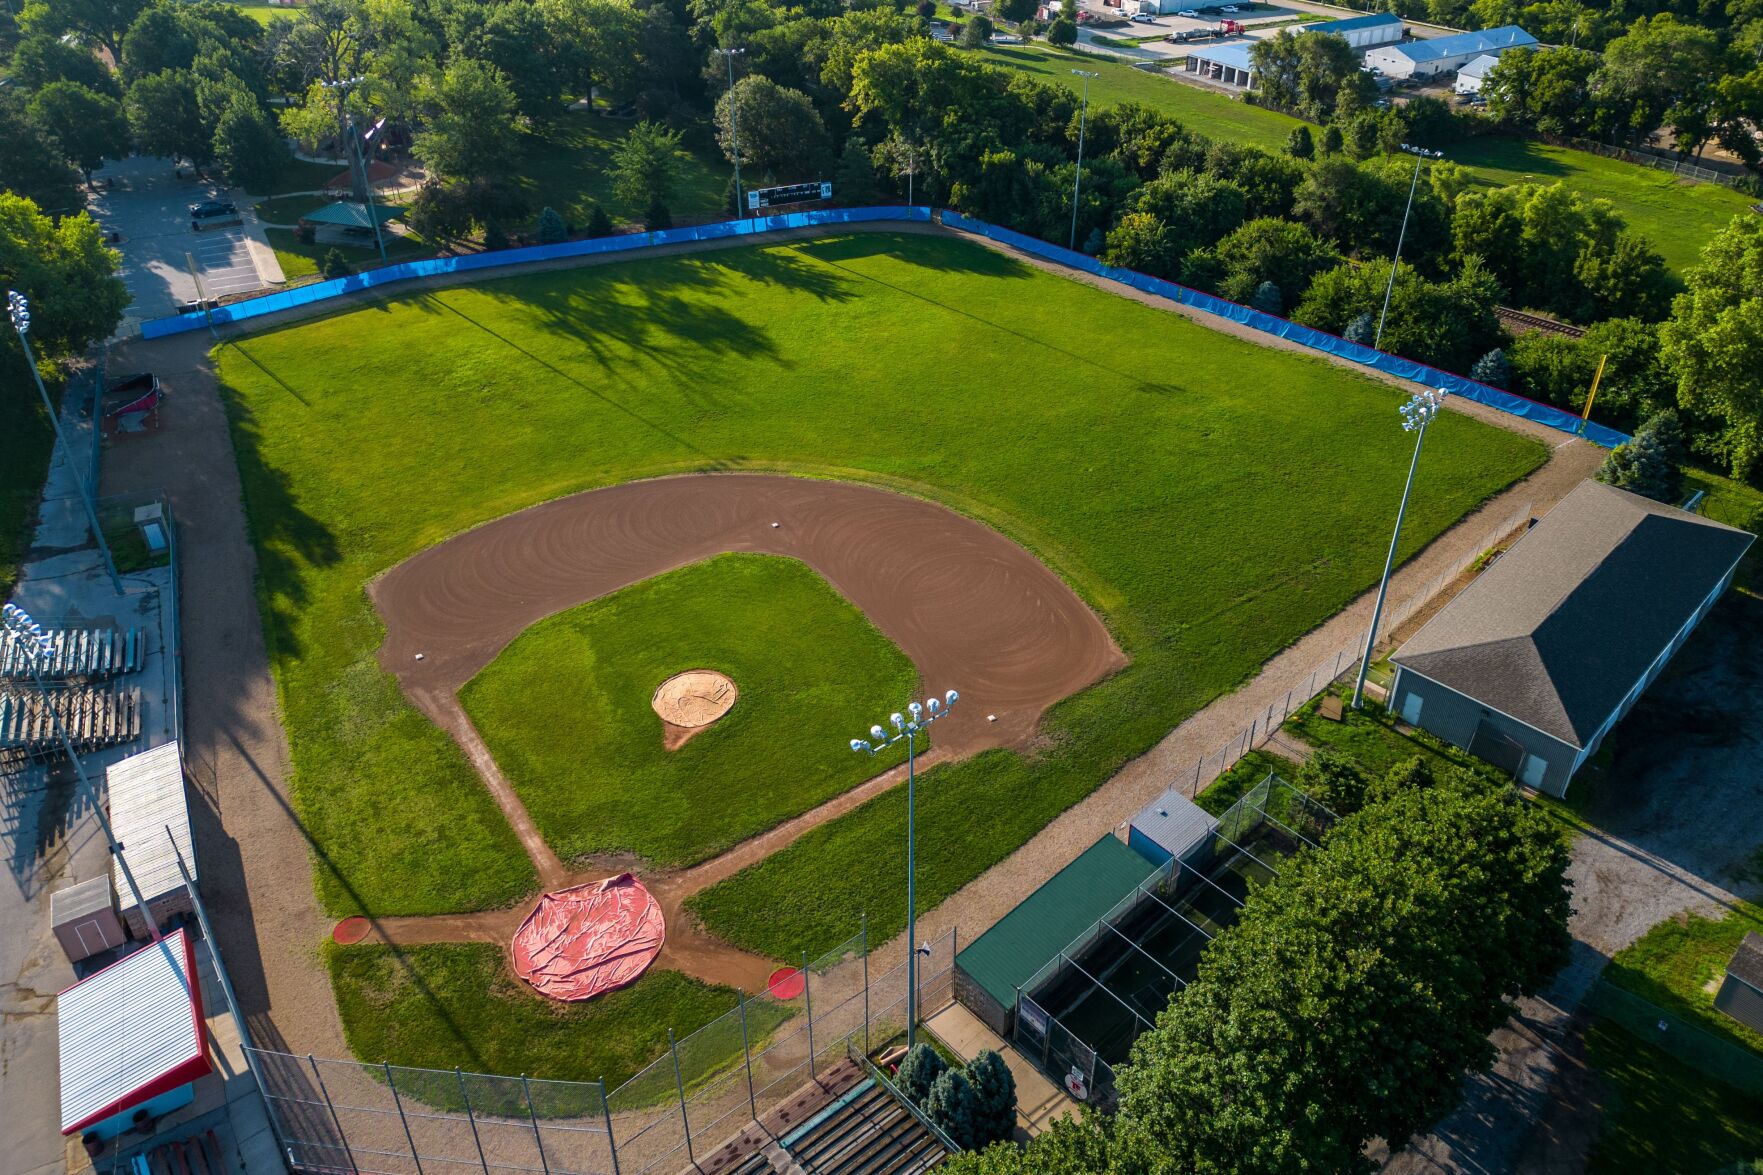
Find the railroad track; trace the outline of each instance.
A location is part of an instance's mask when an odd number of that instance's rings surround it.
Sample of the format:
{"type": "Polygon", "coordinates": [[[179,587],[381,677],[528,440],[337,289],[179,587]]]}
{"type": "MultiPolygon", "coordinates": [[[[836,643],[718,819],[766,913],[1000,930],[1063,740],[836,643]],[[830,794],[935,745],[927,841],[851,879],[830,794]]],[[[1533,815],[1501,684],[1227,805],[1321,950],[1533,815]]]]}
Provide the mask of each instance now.
{"type": "Polygon", "coordinates": [[[1548,318],[1502,307],[1495,307],[1495,314],[1501,322],[1516,334],[1535,332],[1552,334],[1575,339],[1585,336],[1585,329],[1548,318]]]}

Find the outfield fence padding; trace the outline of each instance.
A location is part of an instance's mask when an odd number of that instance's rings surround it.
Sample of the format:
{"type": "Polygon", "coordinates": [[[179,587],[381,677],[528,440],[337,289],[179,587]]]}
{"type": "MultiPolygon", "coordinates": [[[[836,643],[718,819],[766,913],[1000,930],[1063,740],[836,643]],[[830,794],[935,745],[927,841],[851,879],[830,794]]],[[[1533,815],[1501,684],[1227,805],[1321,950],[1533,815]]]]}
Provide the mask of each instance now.
{"type": "Polygon", "coordinates": [[[1105,264],[1089,256],[947,210],[940,217],[944,225],[991,239],[1045,259],[1263,331],[1315,350],[1345,358],[1407,380],[1425,384],[1566,433],[1581,436],[1608,449],[1631,439],[1628,435],[1595,423],[1583,422],[1574,414],[1434,367],[1385,352],[1173,282],[1105,264]]]}
{"type": "Polygon", "coordinates": [[[929,223],[933,215],[930,206],[882,206],[844,209],[828,209],[728,221],[656,231],[510,249],[400,263],[218,307],[210,312],[194,312],[143,322],[142,338],[153,339],[207,328],[211,318],[214,325],[236,323],[403,282],[472,271],[529,265],[562,259],[611,254],[663,246],[761,235],[804,228],[882,221],[929,223]]]}

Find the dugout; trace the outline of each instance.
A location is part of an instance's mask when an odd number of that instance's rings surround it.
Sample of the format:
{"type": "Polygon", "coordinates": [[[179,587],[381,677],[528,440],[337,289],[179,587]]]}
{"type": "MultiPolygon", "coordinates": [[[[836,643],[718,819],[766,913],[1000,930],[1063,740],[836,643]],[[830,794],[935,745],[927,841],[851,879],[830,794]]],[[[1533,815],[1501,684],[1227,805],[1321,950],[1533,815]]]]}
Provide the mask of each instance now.
{"type": "Polygon", "coordinates": [[[1000,1036],[1011,1037],[1018,988],[1122,898],[1135,891],[1157,866],[1110,834],[1104,836],[957,955],[954,974],[955,998],[1000,1036]]]}

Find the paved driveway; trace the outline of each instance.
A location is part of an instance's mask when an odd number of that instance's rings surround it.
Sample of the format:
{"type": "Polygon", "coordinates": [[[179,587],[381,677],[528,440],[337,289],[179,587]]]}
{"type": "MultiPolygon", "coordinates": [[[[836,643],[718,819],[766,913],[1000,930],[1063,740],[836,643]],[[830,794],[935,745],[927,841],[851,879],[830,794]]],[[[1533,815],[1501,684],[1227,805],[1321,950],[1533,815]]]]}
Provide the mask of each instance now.
{"type": "Polygon", "coordinates": [[[179,179],[170,160],[134,157],[102,168],[95,177],[111,183],[90,201],[90,211],[106,230],[122,234],[115,246],[124,254],[121,275],[133,298],[124,318],[130,323],[174,313],[179,303],[197,298],[197,285],[190,271],[193,259],[205,297],[215,298],[257,290],[265,285],[251,259],[241,227],[214,228],[199,232],[191,230],[187,206],[211,198],[229,198],[220,186],[187,178],[179,179]]]}

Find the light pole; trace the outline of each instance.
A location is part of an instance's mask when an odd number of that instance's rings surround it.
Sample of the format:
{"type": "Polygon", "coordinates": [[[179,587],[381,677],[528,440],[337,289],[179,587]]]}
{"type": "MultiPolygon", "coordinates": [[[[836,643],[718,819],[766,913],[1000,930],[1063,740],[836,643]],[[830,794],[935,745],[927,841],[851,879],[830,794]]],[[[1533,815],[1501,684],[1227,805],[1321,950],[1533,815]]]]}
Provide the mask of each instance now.
{"type": "Polygon", "coordinates": [[[39,670],[39,661],[52,654],[52,641],[30,615],[15,605],[9,603],[0,608],[0,631],[22,646],[34,680],[57,735],[75,769],[81,791],[89,795],[110,851],[119,865],[130,893],[155,943],[161,938],[155,919],[145,900],[123,852],[124,846],[117,842],[104,807],[104,797],[91,787],[85,770],[58,711],[49,701],[49,692],[39,670]]]}
{"type": "Polygon", "coordinates": [[[1414,450],[1379,588],[1352,699],[1352,709],[1360,709],[1366,679],[1373,655],[1376,638],[1407,507],[1427,427],[1439,410],[1449,393],[1445,388],[1417,390],[1402,406],[1403,430],[1417,433],[1414,450]]]}
{"type": "Polygon", "coordinates": [[[915,701],[908,704],[906,714],[895,712],[889,717],[895,731],[891,734],[880,725],[871,726],[869,739],[851,739],[849,745],[853,751],[872,755],[904,739],[908,745],[907,880],[907,1048],[914,1045],[917,1013],[917,950],[915,934],[915,739],[929,724],[946,715],[960,698],[956,690],[948,690],[941,701],[933,696],[923,705],[915,701]]]}
{"type": "Polygon", "coordinates": [[[736,218],[744,218],[747,214],[740,174],[740,165],[738,139],[738,117],[737,104],[733,94],[734,77],[733,72],[734,58],[744,54],[744,48],[717,48],[717,52],[725,57],[727,63],[728,79],[728,93],[730,109],[731,153],[733,159],[737,201],[736,218]]]}
{"type": "MultiPolygon", "coordinates": [[[[102,531],[91,494],[92,489],[80,475],[73,451],[62,429],[59,414],[49,397],[34,358],[34,353],[29,343],[30,312],[28,299],[17,290],[10,290],[7,296],[9,319],[17,334],[30,371],[70,471],[76,484],[92,532],[102,556],[108,574],[118,595],[125,593],[112,555],[102,531]]],[[[93,428],[99,427],[99,422],[94,419],[93,428]]]]}
{"type": "MultiPolygon", "coordinates": [[[[372,197],[371,177],[360,142],[353,113],[345,110],[346,132],[351,151],[349,163],[353,175],[358,165],[360,178],[360,191],[369,216],[382,263],[388,260],[379,221],[372,197]]],[[[345,95],[347,88],[365,81],[366,77],[358,75],[331,83],[320,83],[324,88],[345,90],[345,95]]]]}
{"type": "Polygon", "coordinates": [[[1400,261],[1400,257],[1418,178],[1421,163],[1426,157],[1442,158],[1444,152],[1434,152],[1402,143],[1401,149],[1416,156],[1416,161],[1391,269],[1386,288],[1386,293],[1379,319],[1373,349],[1381,349],[1381,338],[1393,291],[1393,287],[1400,261]]]}
{"type": "Polygon", "coordinates": [[[1075,236],[1077,224],[1085,132],[1087,120],[1087,107],[1089,81],[1099,76],[1099,73],[1073,69],[1071,73],[1084,79],[1082,102],[1080,110],[1080,132],[1074,188],[1071,227],[1068,248],[1075,252],[1075,236]]]}

